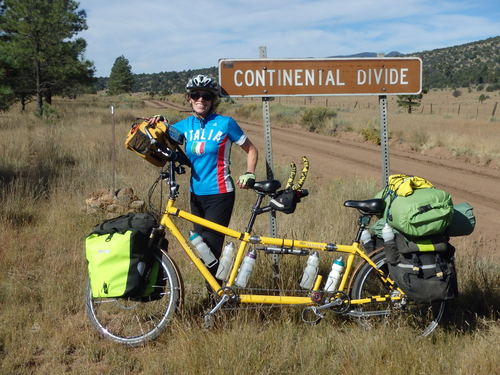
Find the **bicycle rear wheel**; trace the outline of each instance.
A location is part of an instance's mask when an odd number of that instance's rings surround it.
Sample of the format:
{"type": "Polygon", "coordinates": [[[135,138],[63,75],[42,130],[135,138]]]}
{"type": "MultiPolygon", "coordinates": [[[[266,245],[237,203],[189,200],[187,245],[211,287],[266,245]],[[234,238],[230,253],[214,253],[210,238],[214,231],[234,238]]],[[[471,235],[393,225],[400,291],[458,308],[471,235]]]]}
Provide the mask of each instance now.
{"type": "MultiPolygon", "coordinates": [[[[374,315],[384,316],[393,315],[400,313],[409,325],[421,332],[421,336],[428,336],[436,329],[444,314],[445,306],[445,301],[440,301],[429,303],[416,303],[405,299],[404,303],[392,303],[389,301],[385,303],[376,302],[360,305],[353,311],[352,315],[364,318],[374,315]]],[[[351,299],[357,299],[366,298],[377,295],[384,295],[391,294],[391,289],[381,281],[376,270],[367,263],[361,267],[357,274],[350,292],[351,299]]],[[[381,251],[372,256],[371,260],[388,276],[389,272],[387,261],[384,253],[381,251]]]]}
{"type": "Polygon", "coordinates": [[[156,338],[170,321],[178,306],[181,293],[180,282],[174,265],[168,255],[159,250],[154,255],[154,260],[159,263],[159,277],[153,288],[153,292],[149,297],[135,298],[93,298],[89,285],[87,285],[86,296],[86,308],[87,314],[92,324],[101,335],[118,343],[132,345],[136,345],[156,338]]]}

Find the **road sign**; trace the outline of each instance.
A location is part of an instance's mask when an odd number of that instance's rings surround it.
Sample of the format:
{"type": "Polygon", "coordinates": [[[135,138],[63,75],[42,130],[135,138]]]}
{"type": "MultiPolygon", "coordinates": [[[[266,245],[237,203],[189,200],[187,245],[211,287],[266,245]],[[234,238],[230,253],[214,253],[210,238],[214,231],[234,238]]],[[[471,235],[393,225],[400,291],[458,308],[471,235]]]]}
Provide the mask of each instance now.
{"type": "Polygon", "coordinates": [[[404,95],[420,94],[422,87],[422,59],[416,58],[360,58],[352,59],[348,58],[316,59],[219,59],[219,82],[225,95],[238,97],[301,96],[359,95],[404,95]]]}

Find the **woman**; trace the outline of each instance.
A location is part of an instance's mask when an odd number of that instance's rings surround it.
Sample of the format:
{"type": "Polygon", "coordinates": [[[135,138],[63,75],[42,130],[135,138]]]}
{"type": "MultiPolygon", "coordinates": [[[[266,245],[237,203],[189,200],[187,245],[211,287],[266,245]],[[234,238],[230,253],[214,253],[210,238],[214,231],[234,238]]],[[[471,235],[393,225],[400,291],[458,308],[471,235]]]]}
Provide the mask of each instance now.
{"type": "MultiPolygon", "coordinates": [[[[191,212],[196,215],[225,226],[229,224],[235,200],[235,186],[229,170],[231,147],[233,143],[238,145],[247,153],[246,164],[246,172],[239,177],[237,184],[240,188],[246,189],[255,179],[255,170],[258,158],[258,151],[233,118],[214,113],[219,102],[220,88],[216,81],[210,77],[198,75],[189,80],[186,86],[187,98],[193,110],[193,115],[171,126],[185,135],[185,146],[186,154],[192,163],[190,185],[190,200],[191,212]]],[[[194,231],[200,234],[215,256],[220,258],[225,236],[199,225],[194,224],[194,231]]],[[[217,269],[217,264],[210,269],[211,273],[215,275],[217,269]]]]}

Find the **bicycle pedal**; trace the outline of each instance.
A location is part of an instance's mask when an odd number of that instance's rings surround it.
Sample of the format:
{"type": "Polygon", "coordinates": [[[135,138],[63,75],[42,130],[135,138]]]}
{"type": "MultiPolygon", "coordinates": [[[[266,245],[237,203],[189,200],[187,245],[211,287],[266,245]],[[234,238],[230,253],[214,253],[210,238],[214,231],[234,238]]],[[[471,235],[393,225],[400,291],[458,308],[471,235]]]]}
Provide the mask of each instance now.
{"type": "Polygon", "coordinates": [[[319,313],[317,308],[314,306],[310,307],[308,307],[304,308],[302,312],[301,317],[304,323],[311,324],[317,324],[326,316],[323,314],[319,313]],[[309,319],[307,315],[312,313],[312,319],[309,319]]]}
{"type": "Polygon", "coordinates": [[[212,314],[208,313],[203,316],[203,327],[206,329],[210,329],[214,327],[215,319],[215,318],[212,314]]]}

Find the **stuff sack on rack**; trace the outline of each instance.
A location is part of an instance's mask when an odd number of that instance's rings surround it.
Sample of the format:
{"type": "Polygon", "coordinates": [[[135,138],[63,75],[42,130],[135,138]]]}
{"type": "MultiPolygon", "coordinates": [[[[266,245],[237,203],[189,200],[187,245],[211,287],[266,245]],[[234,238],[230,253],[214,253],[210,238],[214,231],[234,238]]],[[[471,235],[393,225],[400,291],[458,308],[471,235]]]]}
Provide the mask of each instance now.
{"type": "Polygon", "coordinates": [[[160,121],[149,124],[147,120],[140,119],[140,121],[133,124],[125,140],[125,147],[138,155],[152,164],[159,167],[163,167],[169,159],[166,155],[158,151],[158,148],[151,143],[151,139],[147,133],[148,130],[153,139],[173,151],[183,153],[179,146],[183,143],[183,135],[179,133],[173,128],[169,126],[168,121],[160,121]]]}
{"type": "Polygon", "coordinates": [[[412,237],[419,237],[442,233],[444,232],[450,223],[453,215],[453,204],[450,194],[442,190],[436,188],[428,181],[420,177],[403,175],[391,175],[389,178],[389,183],[387,187],[376,195],[376,198],[383,198],[386,202],[383,220],[398,231],[412,237]]]}
{"type": "Polygon", "coordinates": [[[470,235],[474,230],[476,223],[476,219],[473,211],[473,207],[468,203],[464,202],[465,203],[455,204],[451,221],[449,225],[446,229],[446,235],[453,237],[454,236],[463,236],[470,235]]]}
{"type": "Polygon", "coordinates": [[[141,213],[133,213],[105,221],[95,226],[93,231],[85,238],[85,249],[91,290],[93,298],[104,297],[141,297],[149,283],[153,259],[153,250],[149,243],[150,232],[158,224],[152,215],[141,213]]]}

